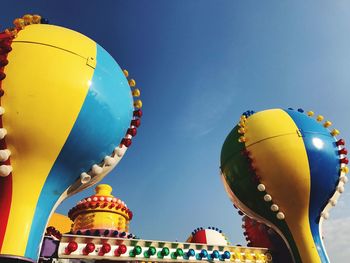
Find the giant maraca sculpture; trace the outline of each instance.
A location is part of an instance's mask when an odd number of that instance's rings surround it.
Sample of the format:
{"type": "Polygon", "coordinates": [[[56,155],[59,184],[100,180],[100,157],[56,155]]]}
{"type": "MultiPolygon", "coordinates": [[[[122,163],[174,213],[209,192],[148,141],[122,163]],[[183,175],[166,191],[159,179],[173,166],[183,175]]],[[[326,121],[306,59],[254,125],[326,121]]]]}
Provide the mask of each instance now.
{"type": "Polygon", "coordinates": [[[221,157],[221,170],[225,188],[236,206],[249,216],[273,228],[285,241],[296,263],[312,263],[329,261],[323,245],[321,234],[322,219],[328,217],[328,209],[335,204],[339,195],[344,189],[344,183],[348,180],[345,175],[348,171],[346,153],[343,140],[338,140],[334,137],[339,133],[337,129],[329,130],[332,122],[327,121],[322,124],[323,116],[313,118],[314,112],[304,113],[303,109],[293,110],[272,109],[256,113],[249,111],[243,114],[238,124],[227,137],[222,148],[221,157]]]}
{"type": "Polygon", "coordinates": [[[131,91],[130,86],[134,88],[136,81],[127,79],[128,71],[123,72],[111,56],[100,46],[92,40],[77,32],[57,26],[41,24],[42,18],[36,15],[28,15],[14,21],[15,28],[6,30],[0,34],[0,93],[1,97],[0,162],[0,262],[10,262],[10,258],[17,257],[24,261],[36,261],[45,227],[50,214],[64,198],[93,184],[102,179],[120,160],[139,126],[142,113],[140,109],[142,104],[140,100],[133,101],[133,96],[138,97],[140,92],[136,88],[131,91]]]}

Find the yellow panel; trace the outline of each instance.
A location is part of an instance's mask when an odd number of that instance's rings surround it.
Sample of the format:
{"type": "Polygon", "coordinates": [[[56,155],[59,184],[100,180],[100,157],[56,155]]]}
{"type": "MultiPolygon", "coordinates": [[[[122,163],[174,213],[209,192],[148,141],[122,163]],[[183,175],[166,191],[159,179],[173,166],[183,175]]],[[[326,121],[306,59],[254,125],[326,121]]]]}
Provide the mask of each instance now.
{"type": "Polygon", "coordinates": [[[247,131],[246,136],[249,142],[253,142],[248,148],[252,155],[254,166],[257,167],[257,175],[261,177],[261,181],[266,187],[266,191],[272,196],[273,200],[279,207],[281,212],[285,213],[285,219],[296,242],[303,262],[311,262],[315,263],[320,261],[313,239],[309,225],[308,211],[309,211],[310,180],[309,167],[307,155],[303,140],[296,132],[298,128],[290,116],[282,110],[270,110],[255,114],[248,118],[246,127],[247,131]]]}
{"type": "Polygon", "coordinates": [[[48,226],[52,226],[63,234],[64,233],[68,233],[70,230],[73,223],[67,216],[58,213],[54,213],[49,220],[48,225],[48,226]]]}
{"type": "Polygon", "coordinates": [[[77,54],[85,58],[92,57],[96,58],[96,52],[91,52],[96,49],[96,45],[94,41],[81,34],[69,29],[57,26],[44,24],[35,24],[28,26],[23,30],[20,33],[14,41],[15,42],[24,41],[44,44],[53,46],[64,49],[77,54]]]}
{"type": "Polygon", "coordinates": [[[281,124],[283,123],[292,121],[288,115],[283,110],[277,109],[271,109],[256,113],[251,116],[247,119],[247,124],[246,128],[247,132],[245,135],[247,139],[246,146],[247,147],[264,139],[281,135],[289,134],[294,133],[298,130],[293,121],[294,126],[286,126],[281,124]],[[282,119],[276,119],[276,117],[280,118],[282,119]],[[248,132],[252,130],[254,132],[248,132]]]}
{"type": "Polygon", "coordinates": [[[128,225],[129,223],[124,216],[121,216],[120,214],[113,212],[96,211],[96,212],[83,213],[78,216],[77,217],[74,222],[73,230],[75,231],[85,229],[115,229],[119,231],[128,231],[128,225]]]}
{"type": "MultiPolygon", "coordinates": [[[[27,241],[37,201],[44,183],[74,124],[86,96],[93,73],[93,69],[86,65],[86,60],[69,52],[51,46],[21,42],[14,42],[8,58],[9,63],[4,70],[7,76],[3,82],[3,87],[5,94],[0,101],[6,112],[3,116],[3,125],[8,131],[6,141],[12,153],[11,158],[11,163],[13,167],[13,192],[11,209],[3,246],[0,252],[4,254],[24,255],[27,241]],[[27,224],[19,230],[17,226],[27,224]]],[[[54,40],[55,43],[61,41],[62,47],[79,49],[93,57],[96,57],[96,46],[93,46],[90,39],[84,38],[79,34],[73,34],[72,31],[53,26],[47,31],[42,31],[44,25],[33,25],[19,32],[17,40],[31,39],[46,42],[42,39],[54,40]]]]}

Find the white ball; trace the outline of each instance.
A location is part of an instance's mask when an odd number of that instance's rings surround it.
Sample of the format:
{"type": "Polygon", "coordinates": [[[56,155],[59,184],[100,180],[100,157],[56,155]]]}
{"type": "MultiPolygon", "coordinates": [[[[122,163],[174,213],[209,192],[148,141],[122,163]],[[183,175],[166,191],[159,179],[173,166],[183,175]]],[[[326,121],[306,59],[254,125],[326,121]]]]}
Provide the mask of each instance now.
{"type": "Polygon", "coordinates": [[[281,220],[285,219],[285,217],[284,213],[280,212],[278,212],[276,216],[277,218],[277,219],[281,220]]]}
{"type": "Polygon", "coordinates": [[[271,195],[267,194],[265,195],[264,196],[264,201],[268,202],[272,201],[272,199],[271,195]]]}
{"type": "Polygon", "coordinates": [[[264,184],[259,184],[257,187],[258,190],[262,192],[262,191],[266,191],[264,190],[266,189],[264,184]]]}
{"type": "Polygon", "coordinates": [[[279,209],[278,205],[274,204],[271,205],[271,210],[275,212],[277,212],[279,209]]]}
{"type": "Polygon", "coordinates": [[[342,186],[337,186],[337,188],[336,188],[339,193],[343,193],[344,191],[344,187],[342,186]]]}

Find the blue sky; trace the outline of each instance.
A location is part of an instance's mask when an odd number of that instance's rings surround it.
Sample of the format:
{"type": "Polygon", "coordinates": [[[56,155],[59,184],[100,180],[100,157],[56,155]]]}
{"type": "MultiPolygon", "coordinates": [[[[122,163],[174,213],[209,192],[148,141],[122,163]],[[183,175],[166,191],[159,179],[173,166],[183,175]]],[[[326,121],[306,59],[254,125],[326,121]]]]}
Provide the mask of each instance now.
{"type": "MultiPolygon", "coordinates": [[[[184,241],[196,226],[217,226],[225,232],[233,244],[244,244],[240,218],[232,208],[219,177],[219,159],[221,146],[226,136],[235,125],[241,113],[247,110],[260,110],[277,107],[286,108],[291,107],[314,111],[332,121],[344,139],[349,141],[350,49],[350,1],[255,1],[209,0],[145,1],[141,0],[117,1],[22,1],[6,0],[2,2],[1,25],[7,28],[13,19],[27,13],[38,13],[48,18],[52,24],[68,27],[89,36],[109,51],[122,68],[126,68],[135,79],[142,93],[144,115],[139,133],[121,163],[103,182],[113,185],[114,194],[126,202],[135,215],[131,225],[132,232],[145,239],[175,240],[184,241]]],[[[346,262],[350,254],[344,247],[350,242],[350,195],[345,193],[332,213],[331,218],[325,225],[330,255],[334,262],[346,262]]],[[[57,210],[63,214],[80,199],[93,193],[90,189],[67,200],[57,210]]]]}

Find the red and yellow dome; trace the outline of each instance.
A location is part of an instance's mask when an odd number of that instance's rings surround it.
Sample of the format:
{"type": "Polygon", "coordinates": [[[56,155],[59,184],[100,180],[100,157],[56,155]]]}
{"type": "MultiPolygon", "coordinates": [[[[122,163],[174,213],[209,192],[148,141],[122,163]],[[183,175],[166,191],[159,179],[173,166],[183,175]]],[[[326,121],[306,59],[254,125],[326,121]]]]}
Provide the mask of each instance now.
{"type": "Polygon", "coordinates": [[[89,197],[85,198],[78,202],[78,204],[69,211],[68,216],[74,222],[72,226],[71,232],[75,234],[93,235],[100,236],[111,236],[127,238],[134,238],[134,235],[128,233],[129,229],[129,223],[133,216],[132,212],[122,200],[111,195],[112,187],[106,184],[100,184],[95,189],[96,193],[89,197]]]}

